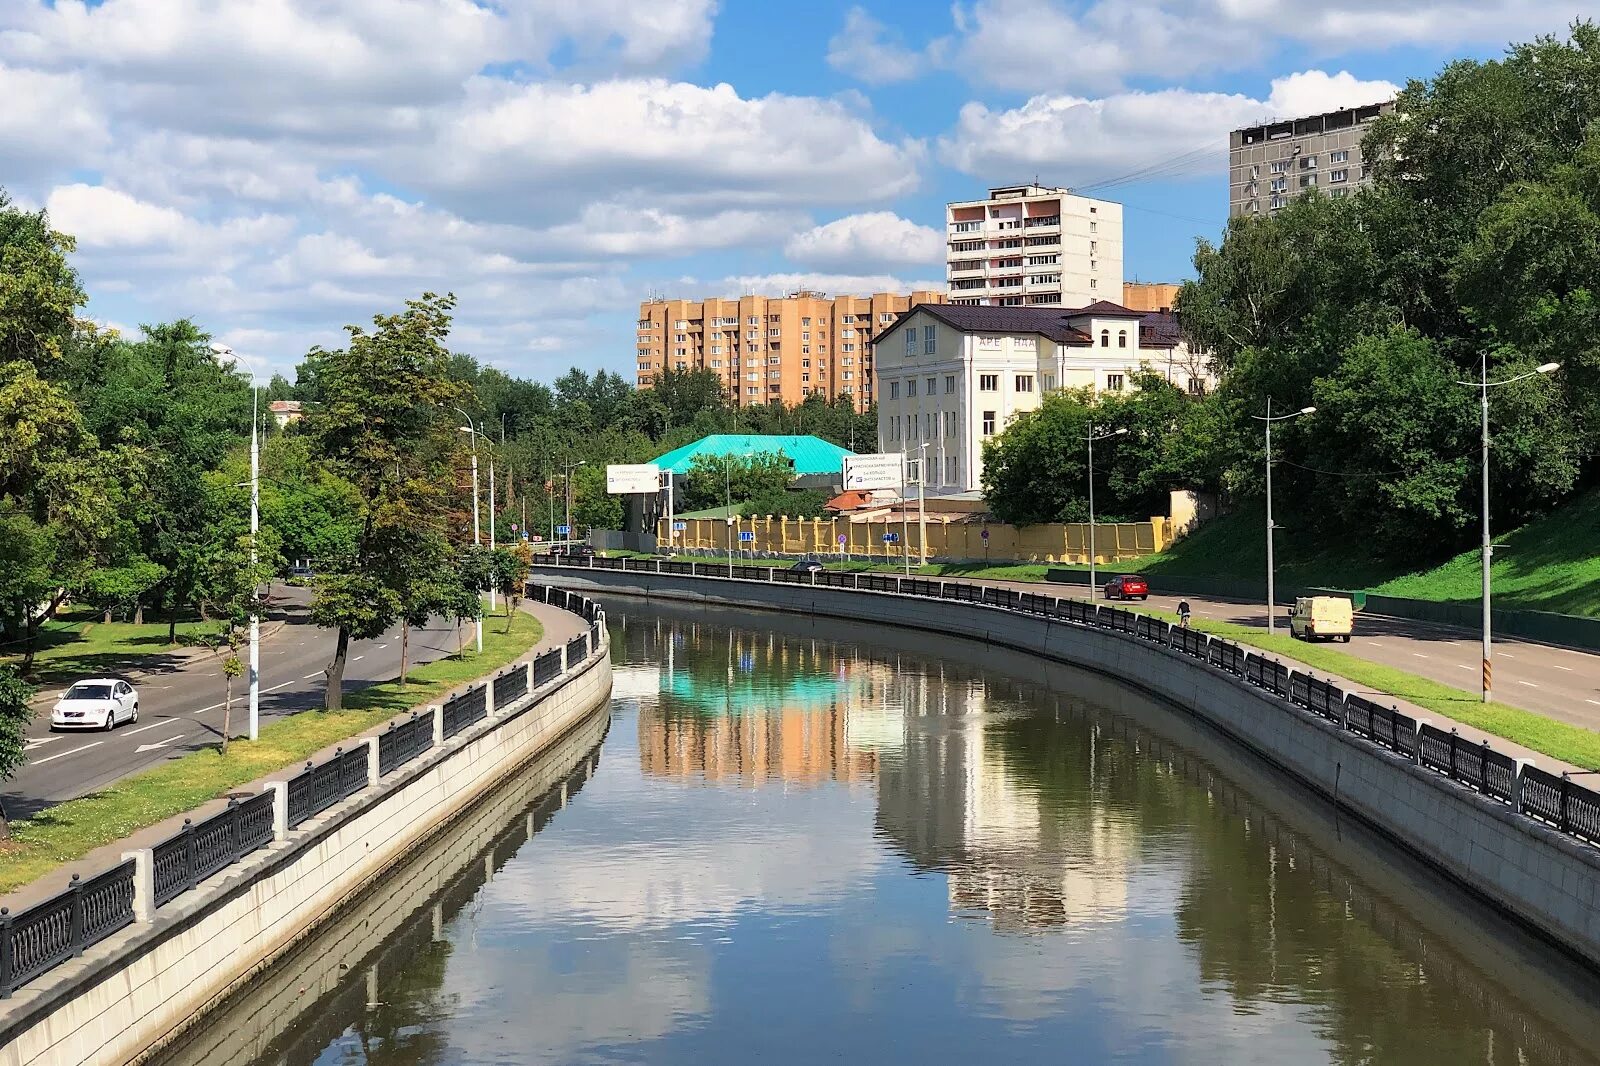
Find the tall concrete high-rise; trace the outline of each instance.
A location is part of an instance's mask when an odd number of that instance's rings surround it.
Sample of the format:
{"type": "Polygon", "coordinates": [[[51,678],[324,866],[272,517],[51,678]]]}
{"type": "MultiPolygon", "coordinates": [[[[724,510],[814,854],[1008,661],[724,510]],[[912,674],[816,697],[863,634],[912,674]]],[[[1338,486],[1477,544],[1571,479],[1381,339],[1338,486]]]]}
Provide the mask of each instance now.
{"type": "Polygon", "coordinates": [[[1230,216],[1271,214],[1302,193],[1321,192],[1340,198],[1369,180],[1370,162],[1362,158],[1361,142],[1373,121],[1394,108],[1393,100],[1366,106],[1253,126],[1233,131],[1230,137],[1230,216]]]}
{"type": "Polygon", "coordinates": [[[1077,195],[1068,189],[1031,185],[990,188],[988,198],[947,204],[947,261],[950,303],[989,306],[1083,307],[1100,300],[1120,301],[1123,287],[1123,235],[1122,206],[1115,202],[1077,195]]]}
{"type": "Polygon", "coordinates": [[[667,369],[707,369],[720,375],[730,401],[742,406],[779,402],[793,406],[814,393],[830,400],[851,395],[858,410],[865,410],[874,402],[872,338],[911,306],[945,302],[944,293],[917,290],[907,295],[880,292],[869,296],[834,296],[803,290],[781,297],[750,295],[729,299],[683,300],[654,299],[641,302],[637,328],[637,386],[649,389],[658,373],[667,369]]]}

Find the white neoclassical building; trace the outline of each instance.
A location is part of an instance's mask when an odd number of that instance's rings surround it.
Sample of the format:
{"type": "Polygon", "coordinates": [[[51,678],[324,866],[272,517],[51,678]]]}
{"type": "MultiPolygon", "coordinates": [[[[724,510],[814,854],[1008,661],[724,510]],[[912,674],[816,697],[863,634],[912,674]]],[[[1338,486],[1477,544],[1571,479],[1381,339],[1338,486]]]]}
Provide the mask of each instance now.
{"type": "Polygon", "coordinates": [[[1088,387],[1096,393],[1128,390],[1141,367],[1162,375],[1178,387],[1200,393],[1213,385],[1209,360],[1193,355],[1183,341],[1172,314],[1134,311],[1102,300],[1079,309],[945,305],[921,305],[900,316],[875,339],[879,448],[885,452],[905,452],[909,459],[928,456],[927,486],[936,491],[971,491],[980,487],[982,442],[1002,431],[1015,414],[1037,408],[1044,394],[1055,389],[1088,387]]]}

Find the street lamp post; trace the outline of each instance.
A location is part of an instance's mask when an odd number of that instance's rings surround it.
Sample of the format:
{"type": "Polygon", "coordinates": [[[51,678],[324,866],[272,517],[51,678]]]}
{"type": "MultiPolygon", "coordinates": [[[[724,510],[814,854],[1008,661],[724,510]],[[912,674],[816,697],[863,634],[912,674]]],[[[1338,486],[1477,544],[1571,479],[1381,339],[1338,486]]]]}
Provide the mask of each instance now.
{"type": "Polygon", "coordinates": [[[1273,416],[1271,412],[1271,396],[1267,400],[1267,414],[1263,416],[1251,415],[1253,419],[1264,422],[1265,431],[1266,471],[1266,522],[1267,620],[1269,634],[1275,633],[1275,595],[1274,524],[1272,514],[1272,473],[1271,433],[1274,422],[1314,413],[1317,408],[1309,406],[1285,415],[1273,416]]]}
{"type": "MultiPolygon", "coordinates": [[[[471,441],[471,464],[473,503],[473,534],[475,547],[481,546],[481,534],[479,504],[479,479],[477,449],[477,427],[470,416],[464,410],[457,408],[466,420],[468,425],[458,427],[460,431],[468,433],[471,441]]],[[[479,616],[475,621],[475,645],[477,652],[482,653],[482,620],[479,616]]]]}
{"type": "Polygon", "coordinates": [[[572,500],[571,477],[574,470],[586,464],[586,460],[579,460],[572,463],[563,464],[564,478],[564,496],[566,533],[564,538],[568,541],[573,540],[572,510],[572,500]]]}
{"type": "Polygon", "coordinates": [[[1458,381],[1457,384],[1479,389],[1481,420],[1481,539],[1482,628],[1481,699],[1485,704],[1492,701],[1492,638],[1491,567],[1493,548],[1491,537],[1489,466],[1490,441],[1488,389],[1555,372],[1560,367],[1559,363],[1546,363],[1531,371],[1500,381],[1489,381],[1487,369],[1487,350],[1481,353],[1481,378],[1477,381],[1458,381]]]}
{"type": "Polygon", "coordinates": [[[1095,514],[1094,503],[1093,468],[1093,445],[1096,441],[1124,435],[1129,431],[1125,428],[1119,428],[1110,432],[1097,435],[1091,421],[1087,434],[1088,454],[1088,498],[1089,518],[1088,527],[1089,559],[1089,597],[1092,602],[1095,598],[1097,585],[1096,576],[1095,514]]]}
{"type": "MultiPolygon", "coordinates": [[[[251,379],[252,399],[250,501],[250,536],[249,557],[252,575],[258,564],[259,505],[260,472],[259,467],[259,387],[251,370],[240,367],[233,349],[222,344],[211,344],[211,351],[218,362],[226,358],[235,369],[244,369],[251,379]]],[[[249,621],[248,684],[248,738],[254,742],[259,736],[260,696],[260,617],[257,599],[253,594],[249,621]]]]}
{"type": "Polygon", "coordinates": [[[930,446],[929,442],[919,442],[918,482],[919,498],[919,566],[926,567],[928,559],[926,544],[926,520],[925,499],[926,465],[927,450],[930,446]]]}
{"type": "Polygon", "coordinates": [[[731,504],[731,470],[732,460],[731,456],[724,456],[725,486],[725,527],[727,531],[728,577],[733,578],[733,542],[734,522],[731,504]]]}

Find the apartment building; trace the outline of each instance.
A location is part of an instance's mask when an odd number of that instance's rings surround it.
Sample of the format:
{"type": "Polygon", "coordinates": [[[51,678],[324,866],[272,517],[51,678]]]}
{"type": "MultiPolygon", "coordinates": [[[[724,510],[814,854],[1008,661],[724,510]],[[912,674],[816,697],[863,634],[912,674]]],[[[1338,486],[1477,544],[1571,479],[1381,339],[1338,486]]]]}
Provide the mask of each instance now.
{"type": "Polygon", "coordinates": [[[830,297],[820,292],[800,291],[781,297],[749,296],[696,301],[656,299],[641,302],[637,327],[637,387],[646,389],[663,369],[706,369],[718,374],[731,401],[742,406],[778,402],[793,406],[814,394],[830,400],[851,395],[858,410],[865,410],[874,402],[872,337],[913,306],[944,302],[944,294],[930,291],[830,297]]]}
{"type": "Polygon", "coordinates": [[[1177,297],[1182,285],[1168,283],[1123,282],[1121,304],[1131,310],[1147,312],[1170,312],[1176,307],[1177,297]]]}
{"type": "Polygon", "coordinates": [[[1070,190],[1034,185],[991,188],[987,199],[947,204],[947,275],[951,305],[1077,307],[1101,300],[1120,300],[1123,283],[1123,225],[1121,204],[1073,194],[1070,190]]]}
{"type": "Polygon", "coordinates": [[[1145,369],[1159,373],[1180,388],[1201,393],[1215,385],[1210,361],[1189,351],[1170,312],[1145,313],[1102,300],[1077,309],[932,305],[915,308],[878,337],[878,427],[880,451],[927,456],[927,485],[938,491],[971,491],[981,487],[983,442],[996,435],[1020,412],[1037,409],[1044,394],[1062,388],[1089,388],[1096,394],[1130,390],[1136,374],[1145,369]]]}
{"type": "Polygon", "coordinates": [[[1249,127],[1233,131],[1230,137],[1230,216],[1257,215],[1278,210],[1299,194],[1320,192],[1340,198],[1369,180],[1370,164],[1362,158],[1361,142],[1374,120],[1393,109],[1393,100],[1371,105],[1249,127]]]}

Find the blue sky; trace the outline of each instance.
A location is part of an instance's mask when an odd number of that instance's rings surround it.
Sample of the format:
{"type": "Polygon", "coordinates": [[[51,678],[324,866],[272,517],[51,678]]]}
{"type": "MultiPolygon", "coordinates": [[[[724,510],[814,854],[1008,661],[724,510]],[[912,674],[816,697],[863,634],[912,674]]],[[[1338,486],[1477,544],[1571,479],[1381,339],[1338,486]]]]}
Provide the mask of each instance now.
{"type": "Polygon", "coordinates": [[[515,373],[547,380],[572,365],[631,373],[636,302],[650,293],[694,297],[807,286],[844,293],[942,281],[942,204],[1027,178],[1082,187],[1178,159],[1158,175],[1096,193],[1125,203],[1127,277],[1174,281],[1186,276],[1196,236],[1216,237],[1226,217],[1226,131],[1259,119],[1371,102],[1459,57],[1495,57],[1508,43],[1600,14],[1600,0],[1323,0],[970,0],[950,5],[881,0],[780,5],[734,0],[256,0],[10,0],[0,5],[0,98],[20,105],[0,109],[0,184],[76,236],[93,319],[120,328],[192,316],[263,372],[289,370],[312,344],[337,345],[341,330],[424,290],[455,290],[460,300],[454,347],[515,373]]]}

